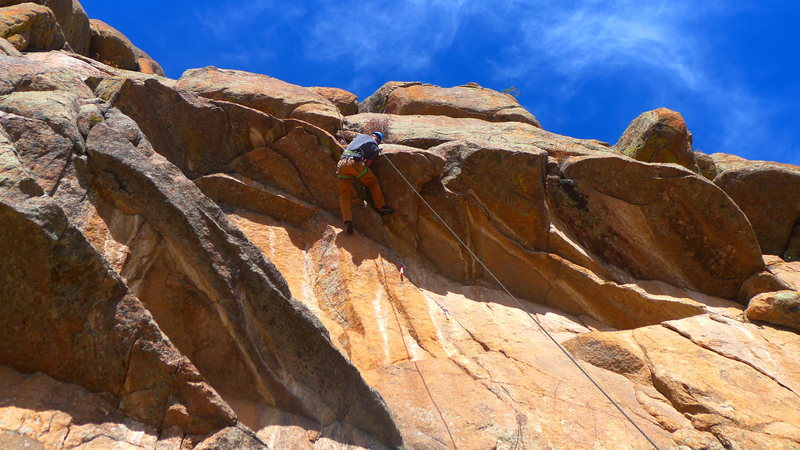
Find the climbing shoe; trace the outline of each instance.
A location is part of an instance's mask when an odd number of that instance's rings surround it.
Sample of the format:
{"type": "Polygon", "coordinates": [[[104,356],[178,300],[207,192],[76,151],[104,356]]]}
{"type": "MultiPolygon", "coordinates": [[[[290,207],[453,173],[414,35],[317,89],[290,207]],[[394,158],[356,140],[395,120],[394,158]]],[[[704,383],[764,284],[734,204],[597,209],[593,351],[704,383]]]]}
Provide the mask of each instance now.
{"type": "Polygon", "coordinates": [[[380,208],[375,209],[377,213],[383,216],[391,214],[395,212],[396,211],[392,208],[388,206],[384,206],[380,208]]]}
{"type": "Polygon", "coordinates": [[[353,234],[354,231],[352,221],[345,221],[346,229],[347,234],[353,234]]]}

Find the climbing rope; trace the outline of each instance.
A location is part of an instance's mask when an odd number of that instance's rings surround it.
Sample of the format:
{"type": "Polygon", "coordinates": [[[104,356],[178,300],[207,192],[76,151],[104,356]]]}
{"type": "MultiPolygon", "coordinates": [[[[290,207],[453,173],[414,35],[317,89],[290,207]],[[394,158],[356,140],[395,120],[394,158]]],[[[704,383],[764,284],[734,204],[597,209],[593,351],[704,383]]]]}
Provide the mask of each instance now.
{"type": "Polygon", "coordinates": [[[379,256],[381,263],[382,280],[381,281],[389,298],[389,303],[398,326],[398,330],[407,356],[409,361],[413,363],[425,389],[441,420],[444,425],[452,443],[454,449],[457,450],[457,446],[449,426],[442,413],[431,392],[423,374],[416,361],[412,359],[411,355],[402,332],[402,326],[399,320],[396,309],[394,305],[396,299],[390,290],[386,275],[385,266],[385,262],[383,258],[379,256]]]}
{"type": "Polygon", "coordinates": [[[544,327],[536,317],[532,315],[524,305],[516,298],[472,250],[457,234],[422,196],[389,158],[384,158],[394,169],[411,189],[458,241],[495,281],[502,289],[528,316],[539,328],[567,357],[586,377],[639,432],[656,450],[660,449],[643,429],[639,427],[636,423],[622,408],[577,361],[570,352],[557,341],[544,327]]]}

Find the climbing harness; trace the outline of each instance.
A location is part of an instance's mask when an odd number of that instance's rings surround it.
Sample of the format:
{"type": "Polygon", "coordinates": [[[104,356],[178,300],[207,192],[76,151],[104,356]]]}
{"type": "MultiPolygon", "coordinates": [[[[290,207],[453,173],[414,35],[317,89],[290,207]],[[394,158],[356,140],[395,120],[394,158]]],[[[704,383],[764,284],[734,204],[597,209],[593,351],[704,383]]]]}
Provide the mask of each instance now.
{"type": "Polygon", "coordinates": [[[364,170],[354,177],[352,176],[337,174],[337,178],[342,179],[348,179],[355,178],[357,179],[361,177],[367,173],[369,169],[365,166],[364,170]]]}
{"type": "Polygon", "coordinates": [[[538,327],[567,357],[583,374],[636,429],[656,450],[660,449],[643,429],[639,427],[636,423],[622,408],[577,361],[572,354],[555,339],[544,327],[537,318],[533,316],[523,304],[516,298],[473,251],[455,232],[424,198],[394,164],[390,158],[385,158],[410,188],[469,253],[474,258],[502,289],[528,316],[538,327]]]}

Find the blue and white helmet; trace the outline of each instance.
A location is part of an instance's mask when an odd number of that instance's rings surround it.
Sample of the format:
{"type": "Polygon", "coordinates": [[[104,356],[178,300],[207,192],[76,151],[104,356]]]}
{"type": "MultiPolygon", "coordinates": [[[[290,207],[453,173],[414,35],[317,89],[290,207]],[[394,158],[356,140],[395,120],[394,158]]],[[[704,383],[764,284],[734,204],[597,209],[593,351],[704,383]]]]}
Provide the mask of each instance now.
{"type": "Polygon", "coordinates": [[[379,144],[383,142],[384,138],[384,135],[380,132],[376,132],[378,131],[374,132],[373,131],[372,135],[377,137],[378,138],[378,142],[379,144]]]}

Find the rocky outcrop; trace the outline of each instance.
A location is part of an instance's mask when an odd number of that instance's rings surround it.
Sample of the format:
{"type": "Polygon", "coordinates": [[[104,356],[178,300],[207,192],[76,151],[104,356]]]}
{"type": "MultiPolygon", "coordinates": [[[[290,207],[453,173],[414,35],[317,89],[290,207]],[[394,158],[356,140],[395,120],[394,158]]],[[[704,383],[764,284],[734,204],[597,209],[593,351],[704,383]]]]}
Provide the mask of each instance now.
{"type": "Polygon", "coordinates": [[[625,332],[584,334],[567,342],[566,346],[576,355],[595,366],[620,374],[633,381],[637,399],[651,416],[657,417],[661,426],[671,431],[675,443],[697,448],[722,444],[728,448],[749,448],[754,447],[791,448],[797,445],[798,436],[797,417],[800,387],[798,383],[798,358],[786,348],[795,348],[800,342],[795,334],[714,317],[695,317],[625,332]],[[692,441],[683,441],[689,435],[693,436],[692,441]]]}
{"type": "Polygon", "coordinates": [[[287,133],[285,125],[282,121],[250,109],[232,103],[206,100],[184,91],[171,88],[155,80],[132,80],[121,76],[102,81],[96,89],[96,94],[135,120],[156,150],[179,168],[187,176],[192,178],[217,172],[221,167],[225,167],[242,154],[271,143],[287,133]],[[210,130],[206,137],[198,137],[196,129],[210,130]]]}
{"type": "Polygon", "coordinates": [[[159,75],[121,69],[104,64],[88,57],[65,51],[53,51],[49,52],[35,52],[22,55],[25,59],[42,63],[53,69],[59,68],[77,75],[83,80],[86,85],[93,89],[102,81],[108,78],[118,77],[137,80],[157,79],[161,84],[173,86],[177,82],[159,75]]]}
{"type": "Polygon", "coordinates": [[[587,156],[570,159],[561,165],[558,178],[551,181],[550,204],[563,227],[582,245],[609,263],[624,269],[639,279],[655,279],[724,298],[736,298],[742,283],[763,268],[761,254],[749,223],[737,206],[715,185],[687,170],[665,165],[650,165],[612,156],[587,156]]]}
{"type": "Polygon", "coordinates": [[[763,253],[781,256],[787,260],[800,260],[800,198],[797,194],[800,190],[800,167],[791,165],[758,161],[748,161],[715,154],[716,167],[719,173],[714,179],[714,183],[722,189],[732,198],[745,214],[752,225],[763,253]]]}
{"type": "MultiPolygon", "coordinates": [[[[399,442],[380,399],[365,385],[356,371],[330,346],[330,342],[303,308],[292,301],[280,274],[256,253],[249,243],[200,192],[171,165],[157,155],[146,157],[111,147],[99,138],[109,134],[100,124],[93,128],[98,140],[96,145],[88,145],[89,154],[96,163],[91,168],[98,192],[127,192],[122,196],[105,199],[116,204],[124,202],[128,214],[137,214],[161,236],[167,250],[153,255],[154,247],[141,248],[141,260],[134,255],[122,270],[157,319],[164,323],[166,331],[234,406],[245,400],[257,408],[261,405],[274,406],[318,421],[325,427],[350,425],[367,432],[391,446],[399,442]],[[322,376],[317,367],[332,367],[334,371],[322,376]],[[154,200],[163,206],[158,210],[151,210],[148,205],[154,200]],[[165,299],[180,299],[177,305],[164,304],[165,299]],[[333,386],[349,386],[346,392],[333,386]],[[227,269],[216,270],[216,264],[227,269]],[[193,311],[190,317],[183,312],[193,311]],[[179,282],[164,283],[171,279],[179,282]]],[[[256,416],[242,419],[258,428],[260,424],[256,416]]]]}
{"type": "Polygon", "coordinates": [[[460,119],[443,116],[414,116],[368,113],[358,114],[345,118],[347,129],[358,132],[368,132],[371,125],[375,123],[385,121],[387,142],[423,149],[427,149],[452,141],[463,141],[492,148],[502,148],[521,151],[532,148],[546,151],[554,160],[560,160],[577,155],[593,154],[598,151],[607,153],[611,150],[594,140],[581,140],[548,132],[532,125],[518,122],[489,122],[484,120],[469,118],[460,119]]]}
{"type": "Polygon", "coordinates": [[[633,120],[613,148],[620,153],[640,161],[660,163],[675,163],[695,172],[700,172],[692,147],[692,136],[688,130],[683,118],[679,113],[665,108],[659,108],[642,114],[633,120]]]}
{"type": "Polygon", "coordinates": [[[767,322],[773,324],[789,327],[795,330],[800,330],[800,292],[793,290],[783,290],[779,291],[769,292],[754,296],[750,301],[746,313],[747,317],[752,320],[767,322]]]}
{"type": "Polygon", "coordinates": [[[341,126],[341,117],[338,109],[326,98],[306,88],[288,83],[268,76],[240,71],[219,69],[212,66],[200,69],[191,69],[185,72],[179,80],[177,87],[206,98],[237,103],[280,118],[293,118],[303,120],[315,125],[331,133],[335,133],[341,126]]]}
{"type": "Polygon", "coordinates": [[[3,38],[0,38],[0,55],[19,57],[23,55],[7,40],[3,38]]]}
{"type": "Polygon", "coordinates": [[[164,76],[164,72],[160,65],[132,43],[126,36],[111,26],[97,19],[90,19],[91,39],[88,54],[91,58],[116,68],[164,76]]]}
{"type": "MultiPolygon", "coordinates": [[[[96,297],[111,302],[134,302],[155,327],[148,309],[181,351],[188,356],[234,408],[243,412],[242,420],[257,427],[268,425],[261,410],[275,407],[320,422],[325,436],[348,440],[367,431],[372,442],[399,445],[399,437],[380,397],[367,387],[356,370],[332,347],[325,333],[303,307],[291,299],[282,278],[227,221],[222,213],[173,165],[153,151],[148,140],[132,120],[95,98],[79,78],[22,59],[3,67],[2,79],[35,77],[39,91],[15,92],[0,97],[0,108],[5,114],[0,122],[8,134],[14,153],[21,156],[20,170],[31,174],[23,187],[52,203],[62,214],[59,220],[79,238],[85,237],[83,254],[67,246],[63,251],[85,264],[94,261],[84,255],[88,251],[101,266],[108,260],[104,273],[118,284],[119,299],[101,290],[96,297]],[[316,369],[320,367],[332,368],[324,375],[316,369]]],[[[149,389],[168,396],[171,385],[147,366],[146,350],[143,357],[136,354],[130,361],[139,364],[131,373],[143,381],[125,387],[134,390],[135,406],[158,414],[158,405],[150,407],[149,389]]],[[[185,369],[172,369],[186,384],[176,383],[176,389],[200,389],[203,385],[183,373],[194,368],[174,347],[175,356],[166,360],[185,369]]],[[[170,406],[167,416],[184,427],[209,415],[189,407],[170,406]]],[[[5,242],[30,258],[41,256],[10,235],[5,242]]],[[[84,277],[76,280],[79,289],[103,289],[104,284],[84,277]]],[[[18,289],[28,283],[3,279],[3,289],[18,289]]],[[[108,362],[124,367],[124,353],[108,362]]],[[[141,339],[133,341],[149,350],[155,346],[141,339]]],[[[17,345],[7,345],[9,353],[21,356],[17,345]]],[[[73,302],[57,297],[53,301],[66,307],[73,302]]],[[[59,333],[59,328],[43,321],[41,325],[59,333]]],[[[56,280],[37,276],[48,287],[56,280]]],[[[89,313],[76,309],[77,317],[93,317],[89,313]]],[[[125,339],[128,333],[117,332],[113,338],[125,339]]],[[[92,272],[77,265],[75,273],[92,272]]],[[[95,376],[103,377],[103,370],[94,367],[95,376]]],[[[7,232],[26,232],[6,225],[7,232]]],[[[31,320],[42,311],[31,310],[31,320]]],[[[54,266],[70,267],[56,260],[54,266]]],[[[33,366],[23,368],[49,371],[33,366]]],[[[99,348],[81,345],[96,352],[99,348]]],[[[130,321],[137,315],[126,313],[130,321]]]]}
{"type": "MultiPolygon", "coordinates": [[[[73,51],[82,55],[86,55],[89,47],[90,33],[89,20],[86,12],[78,0],[31,0],[30,2],[42,5],[52,10],[56,20],[60,27],[66,40],[73,51]]],[[[30,0],[0,0],[0,7],[26,3],[30,0]]]]}
{"type": "Polygon", "coordinates": [[[117,79],[102,83],[97,90],[98,94],[136,120],[157,150],[182,169],[187,176],[193,178],[229,169],[269,185],[278,185],[296,198],[331,211],[338,210],[338,193],[328,188],[328,175],[335,171],[335,164],[342,149],[328,133],[309,124],[291,119],[283,120],[234,103],[200,98],[180,90],[173,89],[154,81],[139,82],[117,79]],[[196,130],[198,124],[214,131],[211,139],[197,139],[196,130]],[[159,105],[158,112],[150,111],[150,105],[159,105]]]}
{"type": "Polygon", "coordinates": [[[764,270],[757,273],[743,283],[741,286],[738,297],[739,302],[746,305],[750,299],[757,295],[769,292],[773,292],[783,290],[792,289],[788,283],[777,276],[768,267],[764,270]]]}
{"type": "Polygon", "coordinates": [[[457,118],[473,118],[496,122],[512,121],[526,123],[541,128],[537,119],[520,105],[513,96],[482,87],[474,83],[448,88],[444,88],[428,84],[404,82],[388,82],[359,105],[359,113],[379,113],[409,115],[439,115],[457,118]]]}
{"type": "Polygon", "coordinates": [[[356,95],[343,89],[328,87],[309,87],[310,90],[325,98],[335,105],[342,115],[352,115],[358,113],[358,100],[356,95]]]}
{"type": "MultiPolygon", "coordinates": [[[[55,448],[78,448],[82,447],[99,448],[183,448],[209,444],[214,441],[201,435],[186,434],[178,425],[160,430],[156,427],[132,420],[118,408],[117,403],[107,394],[92,393],[80,386],[56,380],[42,373],[24,374],[0,365],[0,389],[5,395],[0,407],[0,446],[6,448],[55,448]]],[[[220,429],[214,436],[238,437],[243,443],[256,446],[261,444],[246,431],[234,426],[220,429]]]]}
{"type": "Polygon", "coordinates": [[[694,157],[701,175],[708,179],[713,181],[717,174],[717,170],[716,165],[713,158],[710,155],[697,151],[694,152],[694,157]]]}
{"type": "Polygon", "coordinates": [[[787,262],[777,256],[765,255],[764,259],[767,266],[770,271],[783,282],[789,285],[792,289],[800,291],[800,261],[787,262]]]}
{"type": "Polygon", "coordinates": [[[753,283],[749,281],[743,285],[743,291],[747,290],[750,298],[746,314],[749,319],[787,327],[796,330],[800,330],[800,261],[788,262],[776,256],[765,255],[765,261],[767,265],[766,274],[761,275],[759,280],[753,283]]]}
{"type": "MultiPolygon", "coordinates": [[[[441,115],[474,112],[471,94],[490,95],[475,85],[448,89],[414,83],[388,83],[361,106],[395,102],[405,113],[359,113],[325,126],[322,111],[343,117],[324,96],[264,76],[209,68],[192,70],[178,83],[157,75],[115,68],[69,51],[50,51],[0,57],[0,330],[0,446],[199,448],[617,448],[692,448],[795,448],[800,442],[800,368],[797,317],[800,263],[762,254],[747,212],[713,182],[748,162],[729,156],[695,154],[704,177],[678,165],[637,161],[599,141],[560,136],[523,121],[441,115]],[[387,133],[382,156],[372,164],[395,215],[375,215],[367,192],[355,187],[354,235],[342,231],[334,175],[341,147],[335,139],[378,129],[387,133]],[[597,384],[592,384],[553,341],[566,346],[597,384]],[[628,419],[611,406],[598,385],[628,414],[628,419]],[[462,88],[461,99],[447,97],[462,88]]],[[[667,119],[638,134],[670,132],[667,119]]],[[[791,255],[793,230],[781,256],[791,255]]]]}
{"type": "MultiPolygon", "coordinates": [[[[98,392],[109,392],[118,400],[120,409],[135,419],[157,427],[176,425],[191,433],[204,433],[234,423],[234,414],[205,382],[192,364],[181,355],[161,332],[147,311],[116,274],[112,272],[62,210],[46,193],[37,179],[47,180],[54,172],[48,169],[33,168],[33,175],[22,163],[30,156],[24,142],[19,145],[4,139],[0,141],[3,163],[0,196],[1,247],[5,254],[4,263],[11,270],[4,270],[0,284],[0,295],[3,299],[0,363],[25,371],[40,371],[98,392]]],[[[25,119],[4,115],[0,124],[13,138],[25,119]]],[[[35,132],[37,119],[30,119],[30,131],[35,132]]]]}
{"type": "Polygon", "coordinates": [[[48,7],[31,3],[24,3],[0,8],[0,38],[5,38],[17,51],[40,51],[64,48],[67,44],[63,33],[53,13],[48,7]]]}

